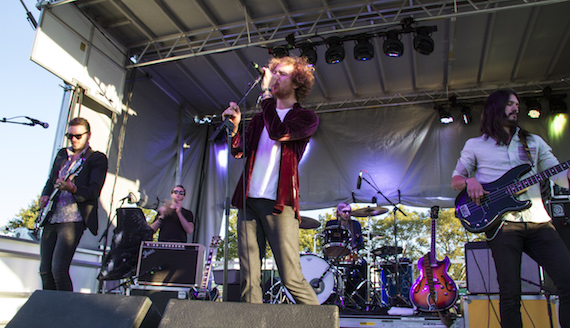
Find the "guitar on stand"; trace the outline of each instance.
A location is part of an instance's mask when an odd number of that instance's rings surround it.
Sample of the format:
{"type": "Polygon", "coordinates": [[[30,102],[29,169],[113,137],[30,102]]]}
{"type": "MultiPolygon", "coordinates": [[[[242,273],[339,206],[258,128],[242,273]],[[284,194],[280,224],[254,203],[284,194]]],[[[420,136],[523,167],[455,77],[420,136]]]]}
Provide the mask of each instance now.
{"type": "Polygon", "coordinates": [[[415,308],[424,312],[438,312],[442,318],[441,312],[450,308],[456,303],[458,296],[458,290],[456,285],[452,278],[447,274],[450,264],[450,259],[446,256],[443,261],[438,261],[436,257],[435,244],[436,221],[438,217],[439,206],[433,206],[430,211],[431,223],[431,251],[418,260],[419,276],[410,289],[410,298],[415,308]]]}
{"type": "Polygon", "coordinates": [[[219,297],[219,292],[217,288],[213,288],[212,290],[209,290],[208,286],[212,264],[212,262],[215,258],[215,252],[221,242],[221,236],[214,236],[211,241],[209,253],[206,265],[205,266],[203,275],[200,287],[194,291],[193,296],[193,300],[201,300],[214,301],[219,297]]]}

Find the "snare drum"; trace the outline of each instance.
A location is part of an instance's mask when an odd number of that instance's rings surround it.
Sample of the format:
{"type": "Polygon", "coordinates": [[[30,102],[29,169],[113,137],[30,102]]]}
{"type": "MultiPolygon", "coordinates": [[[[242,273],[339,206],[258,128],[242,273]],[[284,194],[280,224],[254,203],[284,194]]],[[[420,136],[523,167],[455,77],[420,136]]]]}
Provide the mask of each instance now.
{"type": "MultiPolygon", "coordinates": [[[[301,254],[300,261],[303,275],[315,292],[319,303],[322,304],[329,298],[337,286],[336,275],[335,277],[336,269],[334,266],[330,266],[325,260],[317,255],[309,253],[301,254]],[[326,271],[326,273],[319,284],[318,281],[326,271]]],[[[285,293],[291,302],[296,303],[289,291],[285,289],[285,293]]]]}
{"type": "Polygon", "coordinates": [[[352,251],[351,253],[343,257],[338,261],[338,265],[343,266],[350,266],[354,265],[358,262],[359,258],[359,256],[357,252],[356,251],[352,251]]]}
{"type": "Polygon", "coordinates": [[[326,227],[324,231],[324,239],[323,254],[328,257],[340,257],[349,255],[351,253],[350,236],[350,231],[343,226],[335,225],[331,225],[333,226],[326,227]]]}

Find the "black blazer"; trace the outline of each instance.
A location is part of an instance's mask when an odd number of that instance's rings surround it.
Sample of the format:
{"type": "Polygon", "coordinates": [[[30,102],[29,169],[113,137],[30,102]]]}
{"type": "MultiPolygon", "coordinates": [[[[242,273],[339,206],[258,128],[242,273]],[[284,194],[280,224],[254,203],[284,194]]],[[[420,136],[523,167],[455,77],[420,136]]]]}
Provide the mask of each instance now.
{"type": "MultiPolygon", "coordinates": [[[[81,215],[87,227],[93,235],[97,235],[98,225],[98,216],[97,212],[98,206],[98,200],[105,180],[108,167],[108,161],[106,155],[97,151],[95,152],[89,147],[85,153],[85,160],[82,171],[72,180],[77,188],[77,192],[73,195],[81,215]]],[[[49,196],[53,192],[55,180],[58,178],[58,173],[62,165],[67,160],[67,153],[65,147],[59,150],[54,162],[48,179],[41,194],[49,196]]]]}

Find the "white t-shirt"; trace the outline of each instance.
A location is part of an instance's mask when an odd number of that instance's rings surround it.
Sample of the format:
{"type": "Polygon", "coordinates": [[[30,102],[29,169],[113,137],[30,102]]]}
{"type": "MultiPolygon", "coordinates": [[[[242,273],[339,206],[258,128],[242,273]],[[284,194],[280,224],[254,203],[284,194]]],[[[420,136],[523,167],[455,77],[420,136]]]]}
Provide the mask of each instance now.
{"type": "MultiPolygon", "coordinates": [[[[266,127],[264,127],[260,138],[257,150],[248,193],[248,197],[253,198],[260,198],[276,200],[281,156],[281,142],[270,139],[266,127]]],[[[278,116],[282,121],[291,108],[286,109],[276,109],[278,116]]]]}

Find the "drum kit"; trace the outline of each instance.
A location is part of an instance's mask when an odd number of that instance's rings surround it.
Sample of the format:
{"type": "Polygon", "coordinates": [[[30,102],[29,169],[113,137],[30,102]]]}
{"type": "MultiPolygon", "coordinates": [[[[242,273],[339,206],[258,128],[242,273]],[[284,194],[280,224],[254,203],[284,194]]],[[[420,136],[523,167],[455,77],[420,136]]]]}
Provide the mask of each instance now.
{"type": "MultiPolygon", "coordinates": [[[[381,207],[367,207],[350,212],[352,217],[368,217],[368,225],[361,235],[367,239],[362,250],[352,249],[351,242],[352,238],[350,230],[341,225],[330,225],[325,227],[322,232],[316,234],[314,238],[322,238],[322,255],[311,253],[304,253],[300,255],[300,259],[303,275],[314,290],[320,303],[337,305],[342,309],[358,311],[368,311],[388,307],[394,297],[402,298],[401,291],[393,288],[398,275],[394,273],[392,264],[403,251],[402,247],[384,246],[372,250],[372,239],[385,237],[371,232],[370,221],[371,217],[387,213],[388,209],[381,207]]],[[[294,299],[277,278],[271,281],[272,285],[264,288],[264,302],[271,303],[295,303],[294,299]]],[[[302,217],[300,228],[305,229],[316,229],[320,227],[320,222],[312,218],[302,217]]],[[[400,259],[397,263],[408,266],[400,259]]],[[[409,299],[408,295],[402,296],[409,299]]],[[[408,288],[411,283],[411,276],[408,288]]]]}

